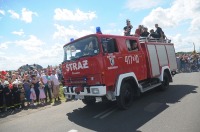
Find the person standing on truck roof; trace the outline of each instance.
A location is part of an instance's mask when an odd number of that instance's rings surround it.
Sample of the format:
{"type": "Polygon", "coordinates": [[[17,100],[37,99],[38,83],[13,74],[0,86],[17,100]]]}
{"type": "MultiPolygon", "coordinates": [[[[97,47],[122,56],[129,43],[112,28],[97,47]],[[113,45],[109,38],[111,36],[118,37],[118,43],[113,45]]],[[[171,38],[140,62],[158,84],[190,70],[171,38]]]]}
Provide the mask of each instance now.
{"type": "Polygon", "coordinates": [[[124,27],[124,36],[130,36],[131,30],[133,27],[131,24],[130,20],[128,18],[126,21],[127,26],[124,27]]]}
{"type": "Polygon", "coordinates": [[[135,35],[139,37],[140,37],[142,33],[143,27],[142,25],[139,25],[137,29],[135,31],[135,35]]]}
{"type": "Polygon", "coordinates": [[[156,29],[155,33],[159,36],[156,36],[161,39],[164,39],[165,38],[164,31],[163,33],[162,28],[159,27],[158,24],[155,24],[156,29]]]}

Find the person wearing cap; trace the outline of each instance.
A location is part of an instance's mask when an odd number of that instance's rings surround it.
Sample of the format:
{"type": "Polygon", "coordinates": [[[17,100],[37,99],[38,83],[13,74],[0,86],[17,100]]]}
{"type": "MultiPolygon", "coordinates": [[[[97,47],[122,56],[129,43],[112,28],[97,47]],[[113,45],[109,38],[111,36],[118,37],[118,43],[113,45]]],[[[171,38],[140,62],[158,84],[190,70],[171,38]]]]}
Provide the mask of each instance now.
{"type": "Polygon", "coordinates": [[[130,36],[131,34],[130,35],[131,31],[131,30],[133,27],[131,24],[130,20],[128,19],[127,18],[126,23],[127,24],[124,28],[124,36],[130,36]]]}

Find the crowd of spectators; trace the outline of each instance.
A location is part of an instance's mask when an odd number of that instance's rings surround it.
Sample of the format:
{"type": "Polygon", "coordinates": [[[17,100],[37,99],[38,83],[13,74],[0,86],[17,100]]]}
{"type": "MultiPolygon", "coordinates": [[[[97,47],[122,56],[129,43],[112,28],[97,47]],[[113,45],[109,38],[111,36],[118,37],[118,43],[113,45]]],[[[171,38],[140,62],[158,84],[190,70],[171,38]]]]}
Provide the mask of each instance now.
{"type": "Polygon", "coordinates": [[[48,68],[42,69],[33,69],[25,70],[21,69],[14,71],[0,71],[0,112],[6,112],[4,111],[12,112],[16,110],[17,109],[21,109],[25,107],[32,108],[36,106],[37,105],[43,106],[47,103],[58,102],[60,102],[59,92],[61,79],[62,79],[61,66],[51,67],[50,65],[48,68]]]}
{"type": "Polygon", "coordinates": [[[179,74],[181,72],[196,72],[200,71],[200,54],[194,53],[190,53],[192,54],[176,54],[176,58],[178,69],[179,74]]]}

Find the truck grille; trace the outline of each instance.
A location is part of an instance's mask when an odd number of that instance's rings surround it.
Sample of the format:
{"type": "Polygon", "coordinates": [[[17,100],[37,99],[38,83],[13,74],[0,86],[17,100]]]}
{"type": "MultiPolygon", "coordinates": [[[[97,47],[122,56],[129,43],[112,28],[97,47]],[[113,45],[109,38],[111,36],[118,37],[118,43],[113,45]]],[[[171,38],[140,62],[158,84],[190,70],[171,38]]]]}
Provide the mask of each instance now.
{"type": "Polygon", "coordinates": [[[79,78],[70,78],[67,80],[67,84],[74,85],[82,85],[87,83],[87,78],[85,77],[81,77],[79,78]]]}

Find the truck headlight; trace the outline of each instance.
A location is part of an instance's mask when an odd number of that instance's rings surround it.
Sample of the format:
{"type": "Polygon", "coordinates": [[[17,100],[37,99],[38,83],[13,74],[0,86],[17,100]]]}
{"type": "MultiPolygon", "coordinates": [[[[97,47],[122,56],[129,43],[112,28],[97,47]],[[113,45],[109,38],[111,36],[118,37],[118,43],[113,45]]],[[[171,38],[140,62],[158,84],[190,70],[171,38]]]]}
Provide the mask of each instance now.
{"type": "Polygon", "coordinates": [[[97,88],[91,88],[92,94],[99,94],[99,89],[97,88]]]}
{"type": "Polygon", "coordinates": [[[67,89],[65,87],[64,92],[65,93],[67,93],[67,89]]]}
{"type": "Polygon", "coordinates": [[[67,87],[63,87],[64,93],[67,93],[67,87]]]}

